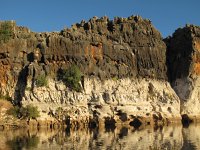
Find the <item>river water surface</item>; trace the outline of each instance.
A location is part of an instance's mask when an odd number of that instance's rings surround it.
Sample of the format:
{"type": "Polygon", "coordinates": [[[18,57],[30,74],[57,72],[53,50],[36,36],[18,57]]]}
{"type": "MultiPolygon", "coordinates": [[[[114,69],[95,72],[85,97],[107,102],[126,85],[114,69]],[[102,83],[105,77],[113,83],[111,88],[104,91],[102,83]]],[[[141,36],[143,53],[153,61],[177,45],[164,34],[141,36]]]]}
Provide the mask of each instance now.
{"type": "Polygon", "coordinates": [[[132,128],[120,127],[122,128],[116,128],[113,130],[100,129],[71,131],[69,130],[24,130],[18,130],[0,131],[0,150],[24,150],[28,149],[35,150],[63,150],[67,149],[72,150],[131,150],[200,150],[200,125],[191,125],[185,129],[181,126],[169,126],[161,128],[155,129],[148,127],[139,130],[135,130],[132,128]]]}

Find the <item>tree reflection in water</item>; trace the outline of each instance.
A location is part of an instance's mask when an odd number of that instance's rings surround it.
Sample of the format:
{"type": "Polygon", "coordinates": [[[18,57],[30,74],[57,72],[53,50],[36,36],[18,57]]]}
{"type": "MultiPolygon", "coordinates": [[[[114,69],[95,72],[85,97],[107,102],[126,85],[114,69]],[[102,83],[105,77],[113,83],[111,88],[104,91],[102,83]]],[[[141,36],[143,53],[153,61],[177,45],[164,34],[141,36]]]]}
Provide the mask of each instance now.
{"type": "Polygon", "coordinates": [[[21,150],[25,148],[25,149],[36,148],[37,148],[37,146],[39,142],[39,137],[35,136],[25,137],[27,136],[18,136],[16,137],[15,137],[11,140],[9,140],[5,143],[13,150],[21,150]]]}

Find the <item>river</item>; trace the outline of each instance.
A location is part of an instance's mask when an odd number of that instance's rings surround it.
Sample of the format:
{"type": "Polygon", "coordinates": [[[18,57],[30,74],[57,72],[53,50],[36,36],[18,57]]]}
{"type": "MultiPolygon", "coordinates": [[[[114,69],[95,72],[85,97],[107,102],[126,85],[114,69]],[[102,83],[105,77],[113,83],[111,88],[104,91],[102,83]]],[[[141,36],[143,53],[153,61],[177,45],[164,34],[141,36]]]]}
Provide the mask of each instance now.
{"type": "Polygon", "coordinates": [[[142,129],[136,130],[132,128],[120,127],[113,129],[102,129],[84,130],[70,131],[69,129],[65,130],[32,130],[28,129],[12,130],[6,130],[0,131],[0,150],[24,150],[28,149],[35,150],[63,150],[67,149],[72,150],[131,150],[196,150],[200,149],[200,125],[193,125],[193,124],[188,127],[183,128],[181,125],[172,126],[168,126],[160,128],[155,129],[150,127],[146,127],[142,129]]]}

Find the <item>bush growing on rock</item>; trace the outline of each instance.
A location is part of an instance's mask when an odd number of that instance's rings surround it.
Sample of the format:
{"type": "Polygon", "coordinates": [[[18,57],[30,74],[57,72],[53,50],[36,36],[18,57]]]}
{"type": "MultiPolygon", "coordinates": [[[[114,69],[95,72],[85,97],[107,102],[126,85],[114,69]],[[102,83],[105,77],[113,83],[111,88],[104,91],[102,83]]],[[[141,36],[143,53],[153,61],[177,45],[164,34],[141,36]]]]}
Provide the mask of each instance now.
{"type": "Polygon", "coordinates": [[[13,117],[21,119],[21,118],[24,119],[35,119],[39,117],[40,116],[39,113],[38,108],[31,105],[27,105],[26,107],[20,107],[16,106],[11,108],[8,110],[7,109],[7,114],[10,115],[14,116],[13,117]]]}
{"type": "Polygon", "coordinates": [[[39,75],[36,79],[36,86],[39,87],[48,86],[48,80],[46,76],[44,75],[39,75]]]}
{"type": "Polygon", "coordinates": [[[73,65],[71,67],[65,70],[63,70],[62,80],[64,81],[67,86],[78,92],[80,92],[82,90],[80,82],[81,81],[82,73],[78,67],[79,66],[73,65]]]}
{"type": "Polygon", "coordinates": [[[116,76],[111,79],[116,82],[118,79],[118,77],[116,76]]]}
{"type": "Polygon", "coordinates": [[[0,31],[0,41],[4,42],[4,43],[10,40],[10,39],[13,35],[12,26],[11,22],[7,21],[2,23],[1,22],[0,31]]]}
{"type": "Polygon", "coordinates": [[[22,107],[20,110],[20,112],[23,118],[31,119],[35,119],[39,117],[40,116],[39,113],[38,108],[31,105],[27,105],[26,107],[22,107]]]}
{"type": "Polygon", "coordinates": [[[7,110],[7,114],[10,115],[11,115],[15,118],[20,118],[20,108],[18,106],[14,106],[16,107],[13,107],[7,110]]]}
{"type": "Polygon", "coordinates": [[[0,99],[3,100],[12,101],[12,99],[8,94],[4,95],[0,94],[0,99]]]}

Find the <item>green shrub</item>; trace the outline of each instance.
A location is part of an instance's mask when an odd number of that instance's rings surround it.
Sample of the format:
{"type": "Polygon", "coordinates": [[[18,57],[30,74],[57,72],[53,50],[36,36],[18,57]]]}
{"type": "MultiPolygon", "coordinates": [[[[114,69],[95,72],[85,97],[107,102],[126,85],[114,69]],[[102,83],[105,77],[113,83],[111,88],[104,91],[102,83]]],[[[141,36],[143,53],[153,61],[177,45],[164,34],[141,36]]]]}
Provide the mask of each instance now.
{"type": "Polygon", "coordinates": [[[44,75],[39,75],[36,79],[36,86],[39,87],[48,86],[48,80],[46,76],[44,75]]]}
{"type": "Polygon", "coordinates": [[[20,112],[23,118],[31,119],[35,119],[39,117],[40,116],[39,113],[38,108],[31,105],[27,105],[26,107],[22,107],[20,110],[20,112]]]}
{"type": "Polygon", "coordinates": [[[31,105],[27,105],[26,107],[21,107],[21,108],[17,106],[14,107],[9,109],[8,111],[7,109],[7,114],[10,115],[15,116],[13,117],[18,118],[21,119],[19,118],[28,119],[35,119],[39,117],[40,116],[39,113],[38,108],[31,105]]]}
{"type": "Polygon", "coordinates": [[[30,87],[26,87],[25,90],[27,91],[31,91],[33,89],[30,87]]]}
{"type": "Polygon", "coordinates": [[[0,99],[10,101],[12,101],[12,99],[8,94],[4,95],[0,94],[0,99]]]}
{"type": "Polygon", "coordinates": [[[7,109],[7,114],[10,115],[11,115],[16,118],[20,118],[20,109],[17,105],[16,107],[13,107],[8,110],[7,109]]]}
{"type": "Polygon", "coordinates": [[[78,67],[79,66],[73,65],[71,67],[66,70],[63,70],[63,74],[62,78],[63,80],[66,84],[68,86],[74,90],[78,92],[80,92],[82,89],[80,83],[82,75],[82,73],[78,67]]]}
{"type": "Polygon", "coordinates": [[[118,78],[119,77],[115,76],[111,79],[116,82],[118,79],[118,78]]]}
{"type": "Polygon", "coordinates": [[[1,22],[0,31],[0,41],[6,42],[10,40],[10,39],[13,35],[12,26],[11,22],[7,21],[2,23],[1,22]]]}

